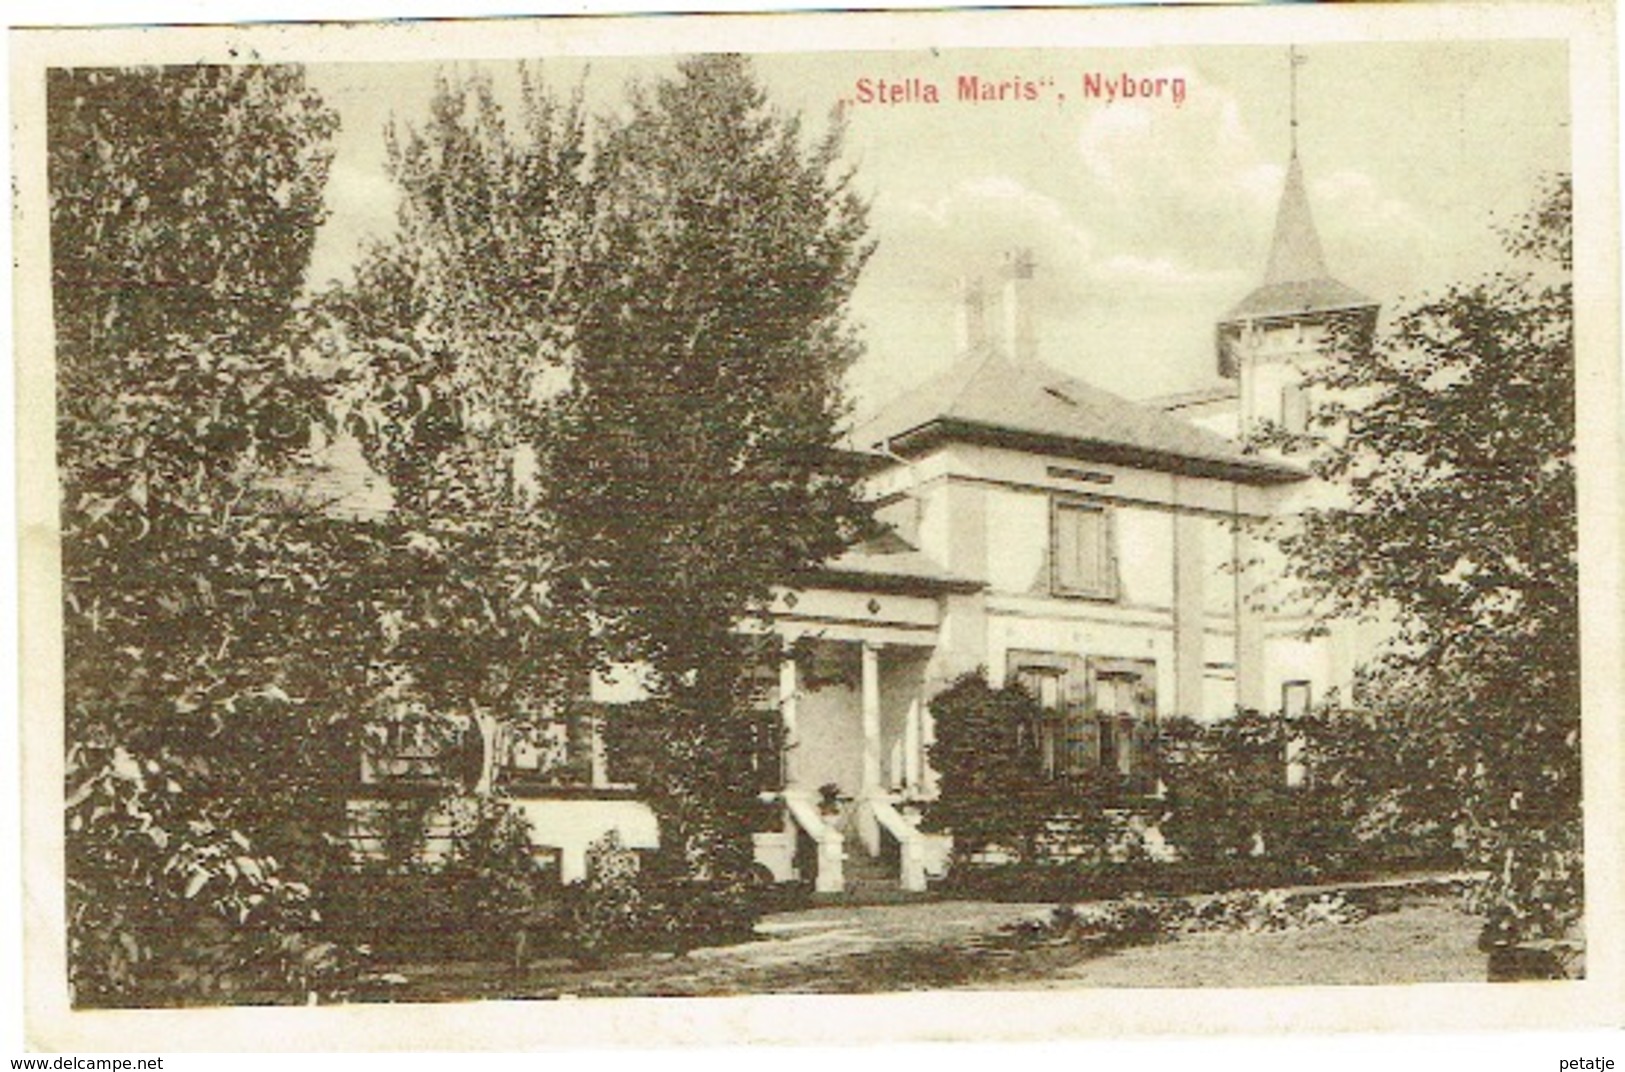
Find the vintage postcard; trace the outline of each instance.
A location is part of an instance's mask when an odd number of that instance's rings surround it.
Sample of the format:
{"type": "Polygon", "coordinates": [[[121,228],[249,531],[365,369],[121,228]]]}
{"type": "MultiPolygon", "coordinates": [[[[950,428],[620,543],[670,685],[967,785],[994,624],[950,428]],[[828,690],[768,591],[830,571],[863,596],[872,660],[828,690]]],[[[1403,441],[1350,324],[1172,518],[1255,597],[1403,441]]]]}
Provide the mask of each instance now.
{"type": "Polygon", "coordinates": [[[49,1049],[518,1049],[611,1044],[1043,1039],[1097,1035],[1618,1027],[1621,1005],[1620,402],[1616,83],[1611,7],[1574,5],[835,13],[12,29],[28,1045],[49,1049]]]}

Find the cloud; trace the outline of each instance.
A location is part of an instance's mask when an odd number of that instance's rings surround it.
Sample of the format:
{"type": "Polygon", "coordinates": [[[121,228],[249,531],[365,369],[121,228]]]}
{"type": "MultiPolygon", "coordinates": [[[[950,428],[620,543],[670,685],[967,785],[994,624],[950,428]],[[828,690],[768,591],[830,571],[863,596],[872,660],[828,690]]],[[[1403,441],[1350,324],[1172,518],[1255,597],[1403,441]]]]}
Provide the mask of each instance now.
{"type": "Polygon", "coordinates": [[[1417,273],[1424,268],[1416,251],[1434,249],[1439,243],[1437,229],[1430,219],[1408,201],[1387,192],[1367,174],[1345,168],[1309,181],[1309,193],[1333,273],[1355,280],[1379,280],[1389,292],[1408,291],[1418,284],[1417,273]]]}
{"type": "Polygon", "coordinates": [[[874,214],[880,245],[867,273],[871,282],[895,296],[909,294],[923,309],[941,309],[941,319],[950,320],[951,304],[959,282],[979,277],[995,290],[1005,252],[1020,249],[1031,250],[1038,266],[1037,283],[1041,301],[1065,300],[1060,288],[1087,275],[1097,240],[1079,221],[1073,207],[1008,175],[993,173],[967,177],[928,199],[877,199],[874,214]]]}
{"type": "MultiPolygon", "coordinates": [[[[1079,128],[1076,145],[1088,209],[1079,222],[1095,236],[1101,264],[1150,285],[1221,287],[1225,279],[1237,280],[1242,290],[1256,282],[1262,272],[1285,173],[1286,130],[1273,135],[1256,127],[1232,89],[1203,79],[1195,68],[1172,67],[1146,74],[1185,78],[1188,90],[1183,108],[1157,100],[1120,101],[1091,111],[1079,128]]],[[[1416,249],[1427,248],[1436,236],[1424,212],[1359,169],[1317,170],[1314,159],[1304,158],[1311,204],[1332,272],[1355,286],[1404,286],[1416,249]]]]}
{"type": "Polygon", "coordinates": [[[1169,67],[1146,75],[1184,78],[1188,88],[1185,104],[1176,108],[1164,99],[1121,101],[1093,109],[1080,126],[1075,144],[1091,200],[1097,207],[1105,241],[1140,258],[1164,258],[1214,271],[1228,269],[1262,249],[1284,173],[1282,163],[1274,160],[1247,123],[1239,101],[1229,89],[1204,80],[1194,67],[1169,67]]]}

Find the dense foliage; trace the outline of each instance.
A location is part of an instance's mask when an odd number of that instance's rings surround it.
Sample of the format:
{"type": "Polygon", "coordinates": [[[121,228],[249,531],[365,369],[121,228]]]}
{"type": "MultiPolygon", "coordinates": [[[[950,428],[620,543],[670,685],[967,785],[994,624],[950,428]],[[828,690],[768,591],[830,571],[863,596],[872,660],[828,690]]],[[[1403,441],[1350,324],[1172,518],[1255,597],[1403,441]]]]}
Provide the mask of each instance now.
{"type": "Polygon", "coordinates": [[[734,724],[753,709],[756,665],[778,653],[738,627],[766,604],[773,586],[843,550],[865,521],[852,473],[831,463],[838,424],[845,411],[842,376],[859,351],[846,319],[846,303],[866,258],[865,211],[838,167],[840,128],[809,145],[798,121],[776,113],[743,57],[710,54],[681,61],[675,76],[632,91],[629,118],[604,134],[593,163],[600,198],[595,239],[583,270],[583,304],[547,491],[562,532],[561,590],[589,603],[607,656],[647,666],[646,682],[666,709],[669,754],[656,802],[693,874],[719,878],[741,873],[749,860],[748,827],[711,821],[731,807],[734,724]]]}
{"type": "Polygon", "coordinates": [[[713,709],[697,713],[660,698],[645,703],[615,705],[604,710],[602,726],[608,768],[612,782],[637,785],[654,803],[665,841],[682,849],[661,865],[680,875],[722,881],[744,880],[751,872],[754,859],[749,833],[773,829],[783,820],[777,805],[764,804],[758,795],[782,787],[784,733],[778,710],[749,704],[737,709],[713,709]],[[724,854],[720,861],[690,859],[686,846],[709,845],[707,852],[724,854]],[[685,733],[673,728],[687,724],[685,733]]]}
{"type": "Polygon", "coordinates": [[[323,522],[272,509],[271,478],[299,459],[319,406],[320,386],[300,368],[303,329],[294,308],[317,224],[334,120],[291,68],[53,69],[47,87],[63,577],[69,974],[77,1001],[95,1003],[131,994],[162,1003],[217,991],[233,975],[316,989],[327,949],[303,934],[312,921],[307,887],[283,871],[309,868],[323,847],[311,837],[334,742],[320,697],[346,689],[321,659],[302,658],[295,639],[345,632],[343,617],[319,629],[292,626],[318,615],[329,555],[323,522]]]}
{"type": "Polygon", "coordinates": [[[931,757],[940,777],[941,797],[929,806],[928,823],[954,833],[957,862],[951,881],[961,892],[1046,891],[1072,897],[1131,889],[1229,888],[1239,883],[1302,883],[1325,877],[1427,866],[1454,866],[1461,861],[1455,789],[1447,762],[1434,748],[1434,724],[1427,718],[1326,711],[1290,720],[1245,712],[1210,724],[1181,718],[1160,720],[1155,731],[1157,793],[1125,794],[1113,780],[1052,779],[1044,774],[1039,739],[1044,710],[1017,685],[994,689],[975,673],[963,676],[931,702],[938,734],[931,757]]]}
{"type": "Polygon", "coordinates": [[[389,170],[402,192],[396,234],[366,252],[353,285],[325,293],[319,304],[330,325],[336,418],[394,493],[387,537],[410,584],[377,607],[390,629],[389,659],[412,689],[445,717],[496,713],[513,719],[535,714],[578,688],[591,654],[583,648],[584,623],[550,596],[558,535],[549,512],[537,506],[550,441],[552,394],[568,363],[583,234],[590,223],[579,114],[562,108],[524,72],[521,128],[510,131],[486,81],[440,81],[424,128],[389,131],[389,170]]]}
{"type": "Polygon", "coordinates": [[[842,409],[841,376],[857,352],[843,309],[866,253],[863,211],[837,167],[839,131],[815,142],[770,108],[743,59],[705,56],[634,95],[629,119],[605,119],[594,151],[578,98],[562,104],[525,71],[519,122],[510,122],[484,79],[441,82],[426,125],[389,132],[390,173],[403,193],[397,232],[365,253],[352,283],[307,300],[302,293],[336,121],[291,67],[55,71],[49,83],[51,225],[62,485],[70,974],[78,1003],[206,1001],[232,991],[297,999],[334,981],[346,961],[336,944],[380,902],[427,905],[452,875],[464,909],[515,935],[516,953],[560,911],[511,815],[495,805],[471,817],[451,859],[421,861],[422,814],[400,813],[390,884],[347,886],[346,804],[363,758],[385,762],[397,739],[459,741],[460,758],[430,766],[423,811],[452,809],[481,776],[477,745],[495,720],[543,722],[581,698],[588,672],[611,662],[644,661],[663,726],[628,725],[679,865],[648,898],[667,928],[684,934],[732,903],[758,817],[737,787],[777,760],[752,697],[754,666],[779,654],[736,630],[781,578],[833,554],[863,522],[850,473],[827,464],[842,409]],[[354,441],[387,494],[387,508],[358,515],[325,480],[325,451],[354,441]]]}
{"type": "Polygon", "coordinates": [[[1327,874],[1457,863],[1459,859],[1454,798],[1446,770],[1432,747],[1432,726],[1424,720],[1399,716],[1374,718],[1348,712],[1330,711],[1289,720],[1246,713],[1210,725],[1170,719],[1161,726],[1160,741],[1164,799],[1159,802],[1160,830],[1185,861],[1213,866],[1258,859],[1285,865],[1299,882],[1327,874]]]}
{"type": "Polygon", "coordinates": [[[409,795],[373,802],[368,825],[379,835],[383,850],[360,866],[329,878],[317,895],[327,929],[382,962],[477,958],[522,965],[537,949],[546,949],[557,933],[564,897],[555,875],[537,868],[528,822],[508,801],[499,797],[450,793],[409,795]]]}
{"type": "Polygon", "coordinates": [[[618,952],[656,950],[682,953],[696,947],[740,941],[749,937],[766,904],[761,891],[740,878],[702,879],[644,866],[637,854],[623,847],[613,831],[589,847],[587,880],[567,890],[554,941],[556,949],[586,963],[597,963],[618,952]]]}
{"type": "Polygon", "coordinates": [[[1040,727],[1046,712],[1016,683],[994,689],[980,670],[962,675],[930,701],[936,736],[929,758],[938,776],[939,798],[928,806],[927,820],[931,827],[953,833],[955,854],[963,861],[992,848],[1027,863],[1042,861],[1053,828],[1064,828],[1069,838],[1086,842],[1098,853],[1103,853],[1108,829],[1101,810],[1110,799],[1106,785],[1053,779],[1044,774],[1040,748],[1040,727]]]}
{"type": "Polygon", "coordinates": [[[1309,450],[1314,473],[1344,490],[1344,502],[1309,513],[1276,535],[1295,572],[1328,613],[1389,612],[1401,625],[1401,642],[1376,703],[1432,721],[1437,759],[1445,764],[1475,860],[1492,874],[1481,903],[1494,941],[1557,938],[1575,926],[1581,913],[1579,632],[1575,472],[1575,407],[1570,184],[1563,176],[1505,237],[1512,263],[1480,280],[1462,283],[1399,312],[1360,358],[1324,363],[1306,380],[1320,399],[1308,437],[1276,437],[1276,445],[1309,450]]]}
{"type": "Polygon", "coordinates": [[[737,629],[777,581],[836,552],[862,520],[851,477],[827,466],[842,408],[841,376],[857,352],[843,309],[865,255],[862,209],[835,170],[838,135],[805,147],[798,123],[773,112],[743,59],[714,55],[683,62],[674,78],[633,91],[630,118],[605,123],[592,147],[578,101],[562,105],[523,71],[521,118],[509,124],[488,81],[441,82],[427,126],[391,134],[391,169],[404,194],[397,236],[370,252],[354,285],[327,297],[349,346],[350,422],[397,493],[396,517],[429,561],[413,606],[401,613],[400,660],[440,705],[502,712],[507,719],[548,718],[581,694],[588,669],[635,662],[662,708],[661,761],[640,771],[675,846],[697,875],[743,872],[750,828],[726,788],[737,784],[735,739],[753,718],[754,664],[777,654],[737,629]]]}

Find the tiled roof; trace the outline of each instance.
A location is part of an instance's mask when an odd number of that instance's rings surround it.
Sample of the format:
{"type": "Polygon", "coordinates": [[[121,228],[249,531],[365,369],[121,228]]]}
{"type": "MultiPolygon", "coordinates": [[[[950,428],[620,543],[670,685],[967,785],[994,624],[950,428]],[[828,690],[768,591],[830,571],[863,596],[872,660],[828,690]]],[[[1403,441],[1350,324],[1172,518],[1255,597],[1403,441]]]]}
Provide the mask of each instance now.
{"type": "Polygon", "coordinates": [[[857,448],[904,454],[920,452],[943,440],[996,442],[1016,448],[1165,471],[1263,484],[1291,482],[1304,478],[1302,470],[1250,454],[1229,439],[1148,406],[1131,402],[1037,362],[1018,363],[993,350],[962,358],[944,372],[897,399],[854,428],[851,439],[857,448]]]}
{"type": "Polygon", "coordinates": [[[1267,284],[1257,288],[1225,314],[1225,321],[1296,315],[1345,309],[1375,307],[1377,302],[1335,279],[1324,277],[1267,284]]]}
{"type": "Polygon", "coordinates": [[[1300,163],[1295,151],[1289,162],[1263,282],[1225,315],[1225,321],[1292,315],[1376,306],[1376,302],[1329,276],[1310,208],[1300,163]]]}

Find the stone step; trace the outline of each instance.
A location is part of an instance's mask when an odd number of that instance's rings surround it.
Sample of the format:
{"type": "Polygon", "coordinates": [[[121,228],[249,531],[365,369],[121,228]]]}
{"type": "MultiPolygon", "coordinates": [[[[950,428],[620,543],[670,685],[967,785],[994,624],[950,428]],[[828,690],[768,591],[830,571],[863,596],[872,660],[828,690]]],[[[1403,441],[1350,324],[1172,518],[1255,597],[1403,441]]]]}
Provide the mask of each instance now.
{"type": "Polygon", "coordinates": [[[850,887],[843,893],[816,893],[811,896],[811,903],[816,906],[844,906],[849,907],[913,903],[935,899],[932,893],[917,893],[905,891],[893,883],[885,885],[875,885],[863,884],[850,887]]]}
{"type": "Polygon", "coordinates": [[[854,851],[849,849],[845,856],[844,865],[847,870],[854,873],[880,873],[895,870],[898,865],[896,860],[883,857],[872,857],[861,851],[854,851]]]}

